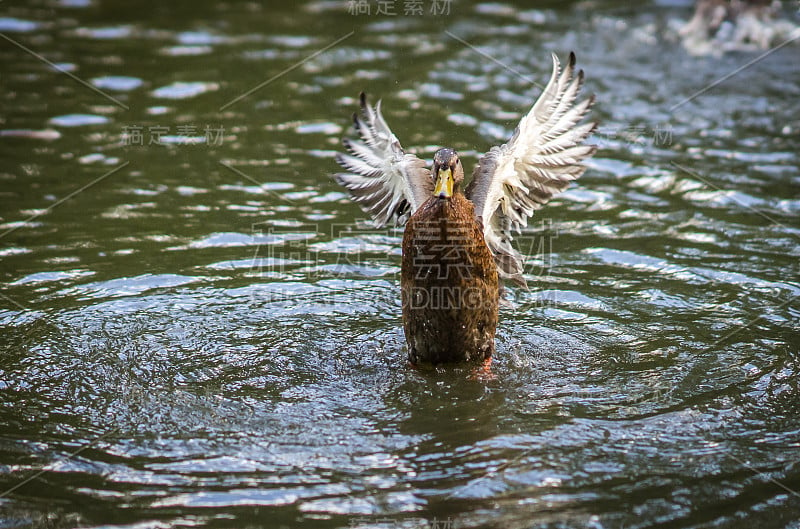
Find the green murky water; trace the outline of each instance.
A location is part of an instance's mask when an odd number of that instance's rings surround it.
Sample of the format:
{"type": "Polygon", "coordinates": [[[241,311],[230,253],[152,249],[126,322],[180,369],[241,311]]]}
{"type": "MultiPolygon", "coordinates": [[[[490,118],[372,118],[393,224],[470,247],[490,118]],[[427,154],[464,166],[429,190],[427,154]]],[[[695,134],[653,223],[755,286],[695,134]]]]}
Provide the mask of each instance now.
{"type": "Polygon", "coordinates": [[[163,3],[48,0],[24,4],[0,3],[0,151],[0,490],[0,526],[5,527],[470,527],[796,527],[800,518],[799,316],[800,306],[800,53],[795,42],[757,60],[759,53],[692,58],[667,37],[669,21],[690,16],[686,3],[546,2],[525,4],[452,2],[449,13],[404,13],[407,2],[394,2],[395,14],[351,14],[348,2],[175,2],[163,3]],[[475,377],[461,368],[425,374],[406,366],[399,305],[399,230],[373,230],[328,175],[360,90],[382,99],[387,119],[405,146],[428,158],[441,144],[457,148],[467,164],[508,135],[549,76],[551,50],[563,57],[572,49],[586,73],[586,91],[597,94],[598,152],[581,181],[539,214],[519,243],[529,256],[529,293],[509,288],[517,308],[503,311],[492,377],[475,377]]]}

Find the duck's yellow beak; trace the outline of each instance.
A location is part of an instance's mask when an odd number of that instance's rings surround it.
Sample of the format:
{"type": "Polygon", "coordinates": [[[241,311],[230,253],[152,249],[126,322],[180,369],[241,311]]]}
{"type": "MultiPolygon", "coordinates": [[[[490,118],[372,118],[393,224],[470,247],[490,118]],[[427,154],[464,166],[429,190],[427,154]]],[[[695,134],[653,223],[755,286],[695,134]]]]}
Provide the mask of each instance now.
{"type": "Polygon", "coordinates": [[[452,170],[448,167],[439,169],[434,191],[434,195],[440,198],[448,198],[452,196],[453,192],[454,179],[453,178],[452,170]]]}

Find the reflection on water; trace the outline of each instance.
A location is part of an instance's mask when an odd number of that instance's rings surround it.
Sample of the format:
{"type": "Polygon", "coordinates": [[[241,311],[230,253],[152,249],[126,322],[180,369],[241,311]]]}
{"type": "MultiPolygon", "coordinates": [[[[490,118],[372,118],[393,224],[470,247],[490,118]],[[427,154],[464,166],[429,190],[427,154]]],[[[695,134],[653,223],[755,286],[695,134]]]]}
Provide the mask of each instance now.
{"type": "Polygon", "coordinates": [[[694,59],[668,37],[675,21],[692,13],[686,2],[657,2],[634,9],[618,2],[546,4],[533,9],[504,3],[453,2],[449,14],[380,14],[349,14],[347,2],[287,3],[268,8],[245,2],[114,5],[69,1],[2,7],[3,115],[0,119],[0,329],[0,458],[3,520],[10,526],[129,526],[510,527],[736,526],[742,519],[759,527],[794,527],[800,516],[797,332],[800,90],[795,43],[762,57],[742,52],[694,59]],[[490,145],[506,139],[549,75],[551,49],[562,56],[575,49],[602,124],[593,140],[601,147],[584,178],[537,217],[519,247],[530,256],[527,292],[509,286],[490,374],[459,367],[420,372],[406,365],[398,288],[401,230],[375,230],[328,176],[360,90],[382,99],[385,115],[404,144],[428,159],[441,144],[455,147],[470,166],[490,145]]]}

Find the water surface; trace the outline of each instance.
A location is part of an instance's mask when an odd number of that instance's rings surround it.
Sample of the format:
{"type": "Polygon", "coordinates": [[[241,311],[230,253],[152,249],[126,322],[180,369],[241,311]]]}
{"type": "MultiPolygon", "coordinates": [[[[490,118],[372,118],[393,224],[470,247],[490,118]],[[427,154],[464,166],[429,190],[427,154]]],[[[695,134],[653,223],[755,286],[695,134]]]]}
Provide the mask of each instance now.
{"type": "Polygon", "coordinates": [[[800,514],[800,419],[798,312],[800,239],[800,70],[796,43],[773,52],[693,58],[669,38],[670,21],[691,15],[686,3],[542,2],[533,7],[469,1],[453,3],[449,13],[404,14],[403,2],[390,14],[350,14],[348,2],[187,2],[162,4],[49,1],[1,6],[2,115],[0,119],[0,486],[3,527],[433,527],[447,522],[454,527],[796,527],[800,514]],[[458,149],[468,167],[489,147],[506,139],[549,77],[551,50],[563,59],[574,49],[601,124],[592,141],[601,147],[581,181],[539,213],[518,243],[528,256],[529,292],[508,288],[516,308],[503,310],[492,373],[479,375],[464,367],[421,372],[406,365],[399,304],[400,230],[374,229],[329,176],[360,90],[383,100],[384,114],[405,147],[429,159],[442,144],[458,149]]]}

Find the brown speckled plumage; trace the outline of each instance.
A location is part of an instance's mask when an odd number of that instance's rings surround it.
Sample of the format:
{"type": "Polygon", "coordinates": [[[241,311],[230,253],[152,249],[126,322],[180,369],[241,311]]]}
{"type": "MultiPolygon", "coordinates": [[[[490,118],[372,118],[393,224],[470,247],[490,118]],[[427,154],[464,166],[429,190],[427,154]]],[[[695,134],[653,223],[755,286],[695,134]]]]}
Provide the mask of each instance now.
{"type": "Polygon", "coordinates": [[[401,284],[404,330],[408,346],[409,359],[412,363],[427,362],[435,364],[446,362],[481,360],[490,358],[494,352],[495,333],[498,319],[499,292],[498,275],[493,256],[484,241],[482,224],[475,219],[473,204],[458,190],[450,199],[431,197],[409,219],[404,233],[401,284]]]}

